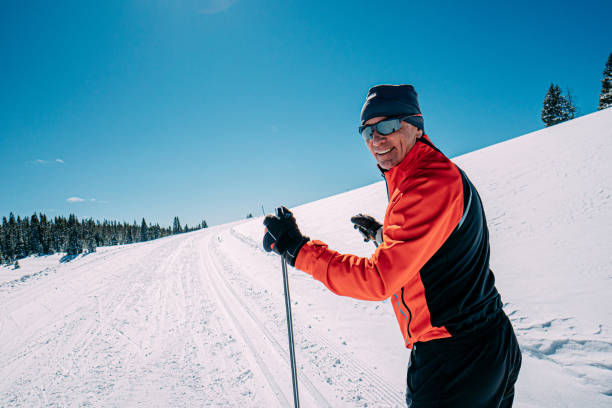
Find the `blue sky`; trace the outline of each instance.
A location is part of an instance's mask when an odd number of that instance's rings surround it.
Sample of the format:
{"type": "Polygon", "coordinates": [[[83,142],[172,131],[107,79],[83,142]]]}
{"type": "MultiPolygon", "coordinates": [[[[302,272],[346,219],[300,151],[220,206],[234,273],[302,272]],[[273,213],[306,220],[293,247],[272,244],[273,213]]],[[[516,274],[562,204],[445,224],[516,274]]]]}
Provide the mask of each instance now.
{"type": "Polygon", "coordinates": [[[551,82],[571,90],[581,115],[596,111],[604,66],[612,47],[608,20],[612,10],[610,2],[499,2],[427,2],[203,0],[92,2],[3,2],[0,14],[0,170],[2,177],[0,216],[13,212],[22,216],[37,212],[133,222],[142,218],[168,226],[175,215],[192,226],[204,219],[211,225],[261,214],[261,205],[268,211],[281,204],[294,206],[379,181],[381,176],[356,130],[367,88],[379,83],[412,83],[417,89],[428,135],[451,158],[543,127],[540,116],[543,98],[551,82]]]}

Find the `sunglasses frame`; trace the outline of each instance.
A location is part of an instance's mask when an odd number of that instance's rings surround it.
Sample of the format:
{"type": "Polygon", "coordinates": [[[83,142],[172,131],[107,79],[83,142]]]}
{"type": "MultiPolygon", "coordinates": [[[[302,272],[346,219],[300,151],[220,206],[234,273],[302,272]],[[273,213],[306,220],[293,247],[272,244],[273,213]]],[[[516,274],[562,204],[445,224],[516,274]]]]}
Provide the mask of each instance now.
{"type": "Polygon", "coordinates": [[[401,122],[405,119],[412,116],[418,116],[416,115],[404,115],[406,116],[390,117],[380,121],[374,124],[369,125],[365,125],[359,126],[358,131],[365,139],[369,140],[373,139],[373,134],[375,129],[380,135],[386,136],[393,133],[401,128],[401,122]],[[378,129],[378,125],[390,121],[398,121],[398,128],[388,133],[383,133],[378,129]],[[364,130],[369,127],[373,129],[369,136],[364,135],[364,130]]]}

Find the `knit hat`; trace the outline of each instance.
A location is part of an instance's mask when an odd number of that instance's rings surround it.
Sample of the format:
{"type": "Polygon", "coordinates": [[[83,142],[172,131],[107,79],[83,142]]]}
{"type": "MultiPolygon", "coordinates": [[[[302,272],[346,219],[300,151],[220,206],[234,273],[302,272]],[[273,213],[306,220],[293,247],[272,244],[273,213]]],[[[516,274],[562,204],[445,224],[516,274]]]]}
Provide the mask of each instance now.
{"type": "MultiPolygon", "coordinates": [[[[403,115],[420,115],[421,113],[417,97],[417,93],[412,85],[405,84],[401,85],[379,85],[372,87],[369,91],[361,112],[361,124],[374,117],[395,117],[403,115]]],[[[422,116],[411,116],[403,120],[424,131],[424,122],[422,116]]]]}

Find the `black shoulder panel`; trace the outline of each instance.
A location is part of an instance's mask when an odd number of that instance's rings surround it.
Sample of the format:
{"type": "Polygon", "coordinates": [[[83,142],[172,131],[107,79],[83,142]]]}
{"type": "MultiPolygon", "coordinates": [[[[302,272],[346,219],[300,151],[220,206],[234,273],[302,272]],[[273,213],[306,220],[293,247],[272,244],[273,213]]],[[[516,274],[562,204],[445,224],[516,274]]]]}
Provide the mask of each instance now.
{"type": "Polygon", "coordinates": [[[479,328],[496,315],[501,308],[501,299],[495,287],[495,279],[489,268],[490,251],[488,230],[483,207],[479,194],[465,173],[460,169],[463,184],[464,204],[463,216],[454,231],[440,248],[421,270],[421,278],[425,288],[425,295],[431,318],[431,325],[438,327],[445,326],[452,336],[468,333],[479,328]]]}

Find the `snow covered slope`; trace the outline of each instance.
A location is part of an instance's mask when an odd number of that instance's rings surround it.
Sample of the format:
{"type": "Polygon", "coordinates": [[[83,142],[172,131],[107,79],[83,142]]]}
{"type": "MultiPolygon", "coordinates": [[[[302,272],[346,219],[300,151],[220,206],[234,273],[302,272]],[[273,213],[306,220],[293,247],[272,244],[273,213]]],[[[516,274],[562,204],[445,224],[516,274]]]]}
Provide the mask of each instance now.
{"type": "MultiPolygon", "coordinates": [[[[178,406],[237,407],[290,406],[292,399],[280,259],[261,250],[261,217],[141,244],[104,248],[68,263],[59,263],[59,256],[32,258],[20,261],[21,270],[0,267],[0,406],[178,406]]],[[[515,407],[612,407],[612,247],[608,235],[612,228],[612,108],[455,158],[478,188],[485,205],[492,239],[492,265],[506,309],[513,322],[524,356],[515,407]]],[[[402,407],[408,357],[389,302],[364,302],[336,296],[305,274],[289,268],[301,399],[303,407],[402,407]]],[[[383,182],[294,208],[300,227],[307,235],[327,242],[334,249],[368,256],[374,247],[363,242],[348,220],[356,212],[367,212],[381,219],[387,202],[383,182]]]]}

